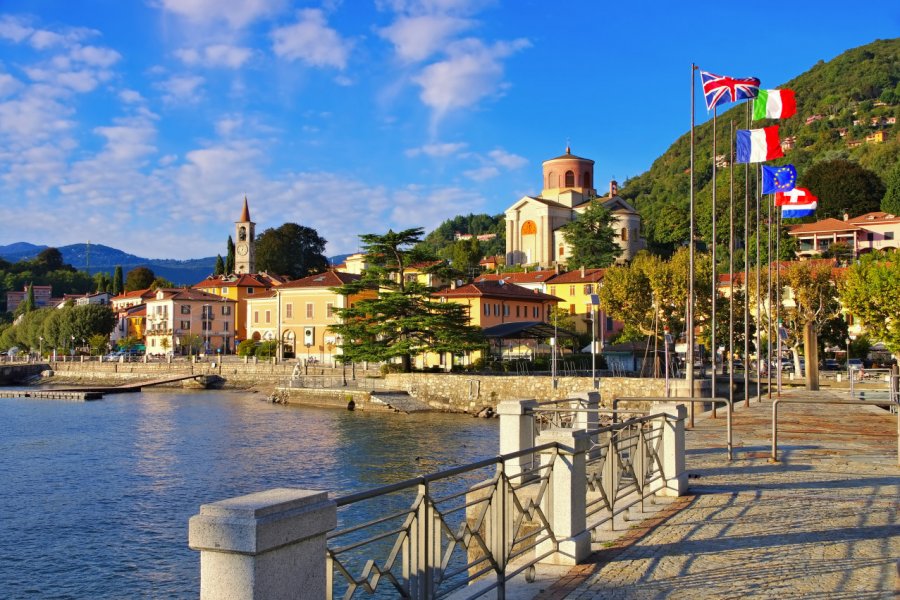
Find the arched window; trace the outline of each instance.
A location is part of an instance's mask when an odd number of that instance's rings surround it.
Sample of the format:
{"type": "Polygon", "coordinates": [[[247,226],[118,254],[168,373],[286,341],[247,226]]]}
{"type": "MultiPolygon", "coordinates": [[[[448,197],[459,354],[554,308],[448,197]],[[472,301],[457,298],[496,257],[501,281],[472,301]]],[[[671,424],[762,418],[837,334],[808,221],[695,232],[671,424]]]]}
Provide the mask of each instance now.
{"type": "Polygon", "coordinates": [[[521,235],[535,235],[537,232],[536,224],[532,220],[527,220],[522,224],[521,231],[521,235]]]}
{"type": "Polygon", "coordinates": [[[621,231],[621,237],[622,241],[627,241],[628,239],[628,232],[627,228],[622,228],[621,231]]]}
{"type": "Polygon", "coordinates": [[[545,188],[552,188],[556,186],[556,174],[552,171],[550,171],[547,176],[547,180],[546,183],[545,188]]]}
{"type": "Polygon", "coordinates": [[[573,171],[570,170],[565,172],[565,187],[575,187],[575,177],[573,171]]]}
{"type": "Polygon", "coordinates": [[[247,236],[246,231],[246,227],[243,226],[239,228],[239,232],[238,235],[239,241],[245,241],[247,236]]]}
{"type": "Polygon", "coordinates": [[[590,172],[586,171],[585,171],[583,175],[583,187],[588,188],[592,188],[591,176],[590,172]]]}

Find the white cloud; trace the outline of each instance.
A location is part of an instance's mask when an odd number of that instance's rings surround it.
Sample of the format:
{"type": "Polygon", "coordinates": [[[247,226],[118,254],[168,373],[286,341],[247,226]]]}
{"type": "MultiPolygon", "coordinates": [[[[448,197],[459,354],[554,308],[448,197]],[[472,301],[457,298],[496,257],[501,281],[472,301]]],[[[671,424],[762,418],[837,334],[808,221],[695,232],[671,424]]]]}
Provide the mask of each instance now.
{"type": "Polygon", "coordinates": [[[469,20],[445,15],[420,15],[422,16],[401,17],[388,27],[380,30],[380,35],[394,44],[397,55],[404,61],[415,62],[424,60],[443,49],[449,40],[458,34],[472,27],[475,23],[469,20]]]}
{"type": "Polygon", "coordinates": [[[337,31],[328,26],[323,11],[316,9],[299,10],[297,23],[276,29],[272,32],[273,50],[276,55],[287,60],[299,60],[314,67],[333,67],[343,70],[346,66],[352,43],[341,38],[337,31]]]}
{"type": "Polygon", "coordinates": [[[121,55],[117,52],[109,48],[93,46],[76,46],[70,53],[71,57],[88,65],[105,68],[110,67],[121,59],[121,55]]]}
{"type": "Polygon", "coordinates": [[[8,40],[19,44],[33,33],[33,28],[25,24],[23,20],[10,15],[4,15],[0,20],[0,38],[8,40]]]}
{"type": "Polygon", "coordinates": [[[240,29],[257,20],[276,14],[284,8],[285,0],[159,0],[158,5],[164,10],[198,23],[209,23],[225,21],[234,29],[240,29]]]}
{"type": "Polygon", "coordinates": [[[488,155],[494,162],[509,170],[519,169],[527,165],[528,161],[524,157],[514,154],[513,154],[501,149],[496,149],[489,152],[488,155]]]}
{"type": "Polygon", "coordinates": [[[423,154],[432,157],[443,157],[456,154],[466,148],[467,144],[462,142],[456,143],[443,143],[427,144],[417,148],[410,148],[405,151],[406,156],[411,157],[415,157],[423,154]]]}
{"type": "MultiPolygon", "coordinates": [[[[479,213],[484,207],[484,198],[475,191],[452,187],[423,188],[422,186],[410,186],[392,194],[390,198],[393,208],[390,213],[390,224],[385,224],[382,229],[386,229],[389,225],[393,227],[424,227],[426,231],[434,229],[448,217],[447,206],[453,206],[456,214],[479,213]]],[[[360,223],[358,231],[365,231],[365,225],[360,223]]]]}
{"type": "Polygon", "coordinates": [[[519,39],[513,42],[501,42],[488,46],[476,39],[467,39],[453,44],[448,49],[448,58],[428,66],[414,80],[422,89],[420,95],[422,102],[433,110],[436,121],[451,111],[473,106],[492,94],[499,94],[503,88],[503,59],[528,46],[528,41],[519,39]]]}
{"type": "Polygon", "coordinates": [[[134,90],[128,89],[124,89],[119,92],[119,99],[128,104],[132,104],[141,102],[144,100],[142,95],[138,92],[134,90]]]}
{"type": "Polygon", "coordinates": [[[202,77],[198,76],[181,75],[173,76],[166,80],[157,83],[156,87],[164,92],[163,100],[168,103],[182,103],[187,104],[196,103],[199,99],[200,90],[205,81],[202,77]]]}
{"type": "Polygon", "coordinates": [[[501,173],[498,168],[493,166],[484,166],[479,168],[464,171],[464,175],[472,180],[482,182],[497,176],[501,173]]]}
{"type": "Polygon", "coordinates": [[[253,52],[250,48],[221,44],[217,44],[198,49],[190,48],[180,49],[175,52],[176,56],[186,64],[191,66],[220,67],[238,69],[252,57],[253,52]]]}
{"type": "Polygon", "coordinates": [[[21,89],[23,85],[17,78],[5,73],[0,73],[0,97],[9,96],[21,89]]]}
{"type": "Polygon", "coordinates": [[[111,76],[109,72],[86,69],[70,71],[61,71],[43,68],[25,68],[25,72],[32,81],[46,83],[58,88],[64,88],[79,93],[86,93],[94,90],[100,82],[108,80],[111,76]]]}

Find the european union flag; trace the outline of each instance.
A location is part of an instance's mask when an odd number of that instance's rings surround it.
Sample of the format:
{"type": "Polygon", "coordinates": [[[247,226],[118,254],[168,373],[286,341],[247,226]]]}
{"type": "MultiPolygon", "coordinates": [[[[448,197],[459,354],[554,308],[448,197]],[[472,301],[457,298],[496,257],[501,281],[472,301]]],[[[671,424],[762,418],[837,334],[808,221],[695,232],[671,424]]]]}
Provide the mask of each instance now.
{"type": "Polygon", "coordinates": [[[797,173],[794,165],[784,165],[776,167],[763,166],[763,188],[762,193],[769,194],[780,192],[785,192],[794,189],[797,178],[797,173]]]}

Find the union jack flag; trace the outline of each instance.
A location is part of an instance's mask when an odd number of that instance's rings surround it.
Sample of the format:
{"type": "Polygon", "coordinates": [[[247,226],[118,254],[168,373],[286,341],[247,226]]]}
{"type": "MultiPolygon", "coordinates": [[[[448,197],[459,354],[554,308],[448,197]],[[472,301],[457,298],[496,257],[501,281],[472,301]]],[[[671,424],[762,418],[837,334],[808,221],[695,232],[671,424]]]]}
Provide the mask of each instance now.
{"type": "Polygon", "coordinates": [[[721,104],[734,102],[741,99],[754,98],[758,95],[760,82],[759,78],[733,78],[700,71],[703,90],[708,111],[721,104]]]}

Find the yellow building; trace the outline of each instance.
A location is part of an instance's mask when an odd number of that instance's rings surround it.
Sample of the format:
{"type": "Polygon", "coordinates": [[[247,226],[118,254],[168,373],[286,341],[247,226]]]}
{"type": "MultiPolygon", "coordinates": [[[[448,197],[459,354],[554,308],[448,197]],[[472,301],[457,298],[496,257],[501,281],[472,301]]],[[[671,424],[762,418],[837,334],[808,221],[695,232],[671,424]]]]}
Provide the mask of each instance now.
{"type": "MultiPolygon", "coordinates": [[[[572,316],[576,332],[583,334],[591,332],[591,320],[592,300],[591,296],[599,293],[599,288],[605,273],[605,269],[588,269],[583,268],[557,275],[547,281],[546,288],[549,293],[560,298],[560,308],[572,316]]],[[[597,340],[604,343],[621,331],[623,324],[619,322],[613,321],[598,305],[597,310],[598,325],[595,334],[597,340]]]]}
{"type": "Polygon", "coordinates": [[[335,309],[347,308],[360,299],[376,297],[376,292],[372,290],[348,297],[336,293],[330,289],[361,279],[360,275],[332,271],[328,271],[286,283],[271,290],[268,294],[248,300],[248,339],[262,340],[280,340],[280,355],[284,358],[314,359],[321,362],[332,362],[340,352],[338,345],[342,342],[337,335],[329,331],[327,327],[340,323],[335,309]]]}
{"type": "Polygon", "coordinates": [[[192,289],[161,289],[155,291],[154,296],[146,301],[146,353],[151,354],[166,354],[170,352],[181,354],[192,354],[198,346],[200,353],[226,353],[233,348],[235,301],[192,289]]]}
{"type": "Polygon", "coordinates": [[[253,273],[227,276],[212,276],[192,287],[236,302],[234,347],[230,348],[228,352],[233,352],[237,344],[248,338],[247,327],[247,300],[264,295],[272,288],[282,284],[282,279],[263,273],[253,273]]]}
{"type": "Polygon", "coordinates": [[[147,300],[155,297],[155,292],[149,289],[143,289],[124,293],[113,297],[110,301],[110,306],[117,317],[117,323],[109,339],[114,346],[118,340],[131,337],[143,340],[144,336],[146,311],[144,305],[147,300]]]}

